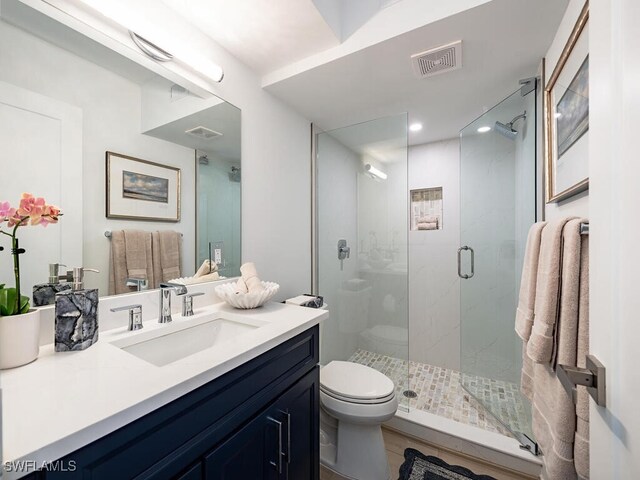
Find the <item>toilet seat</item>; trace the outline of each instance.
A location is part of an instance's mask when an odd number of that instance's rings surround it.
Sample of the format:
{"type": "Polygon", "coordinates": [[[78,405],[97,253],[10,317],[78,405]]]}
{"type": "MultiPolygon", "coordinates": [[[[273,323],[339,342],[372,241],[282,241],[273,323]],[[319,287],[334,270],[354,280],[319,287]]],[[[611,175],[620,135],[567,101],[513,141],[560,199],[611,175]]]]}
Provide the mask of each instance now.
{"type": "Polygon", "coordinates": [[[320,390],[325,394],[340,401],[358,404],[378,404],[388,402],[395,397],[395,390],[393,382],[385,375],[370,367],[352,362],[338,361],[332,361],[320,370],[320,390]]]}

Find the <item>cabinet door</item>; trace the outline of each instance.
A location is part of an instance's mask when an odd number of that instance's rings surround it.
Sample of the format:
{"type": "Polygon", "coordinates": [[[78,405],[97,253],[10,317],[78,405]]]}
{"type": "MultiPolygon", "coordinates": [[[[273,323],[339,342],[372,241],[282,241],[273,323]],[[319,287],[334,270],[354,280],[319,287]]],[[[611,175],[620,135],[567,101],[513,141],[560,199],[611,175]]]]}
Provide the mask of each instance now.
{"type": "Polygon", "coordinates": [[[285,478],[284,462],[281,454],[284,442],[284,432],[282,422],[271,416],[271,410],[267,410],[252,420],[226,441],[210,453],[205,460],[205,479],[212,480],[280,480],[285,478]]]}
{"type": "Polygon", "coordinates": [[[319,480],[319,367],[316,367],[281,396],[274,403],[207,456],[205,460],[205,479],[214,480],[319,480]]]}
{"type": "Polygon", "coordinates": [[[203,477],[202,473],[203,469],[201,462],[198,462],[177,478],[176,480],[201,480],[203,477]]]}
{"type": "Polygon", "coordinates": [[[316,367],[284,394],[280,397],[275,406],[277,411],[273,413],[274,418],[282,419],[285,427],[285,447],[282,453],[286,462],[287,479],[292,480],[298,480],[302,479],[317,480],[319,476],[319,367],[316,367]]]}

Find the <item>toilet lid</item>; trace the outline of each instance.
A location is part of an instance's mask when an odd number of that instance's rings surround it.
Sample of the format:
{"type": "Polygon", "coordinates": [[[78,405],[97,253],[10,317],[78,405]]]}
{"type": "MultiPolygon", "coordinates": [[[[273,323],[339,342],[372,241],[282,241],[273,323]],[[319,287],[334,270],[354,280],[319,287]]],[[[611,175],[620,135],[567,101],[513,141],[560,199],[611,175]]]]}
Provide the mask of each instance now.
{"type": "Polygon", "coordinates": [[[332,361],[321,369],[320,374],[320,384],[322,389],[338,396],[350,399],[359,400],[377,399],[388,397],[394,392],[394,385],[393,381],[383,374],[374,369],[367,366],[351,362],[341,361],[332,361]]]}

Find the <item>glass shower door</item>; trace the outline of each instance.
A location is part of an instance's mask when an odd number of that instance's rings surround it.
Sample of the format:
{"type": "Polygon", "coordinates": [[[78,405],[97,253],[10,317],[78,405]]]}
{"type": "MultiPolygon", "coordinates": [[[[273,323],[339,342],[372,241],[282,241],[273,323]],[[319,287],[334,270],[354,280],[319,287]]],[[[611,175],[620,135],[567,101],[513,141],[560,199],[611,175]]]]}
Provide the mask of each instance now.
{"type": "Polygon", "coordinates": [[[407,404],[402,392],[408,389],[408,320],[407,229],[408,221],[407,188],[407,118],[405,114],[372,121],[318,134],[316,138],[317,272],[316,280],[317,293],[323,296],[331,317],[322,323],[320,357],[322,365],[334,360],[346,360],[364,364],[381,371],[394,381],[399,402],[407,404]]]}
{"type": "Polygon", "coordinates": [[[532,439],[530,405],[520,392],[520,375],[522,363],[522,343],[513,330],[521,272],[528,229],[535,221],[535,118],[536,114],[535,91],[524,96],[518,91],[460,131],[460,149],[461,223],[459,259],[459,274],[461,278],[461,366],[463,387],[474,397],[523,443],[527,443],[522,434],[532,439]]]}

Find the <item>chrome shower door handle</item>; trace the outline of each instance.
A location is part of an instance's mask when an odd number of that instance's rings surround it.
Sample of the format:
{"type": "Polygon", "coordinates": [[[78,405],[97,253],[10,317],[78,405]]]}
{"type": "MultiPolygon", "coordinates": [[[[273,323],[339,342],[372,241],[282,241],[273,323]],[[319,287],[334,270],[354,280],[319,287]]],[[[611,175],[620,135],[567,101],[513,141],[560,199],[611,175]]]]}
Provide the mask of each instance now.
{"type": "Polygon", "coordinates": [[[472,247],[467,246],[463,246],[458,249],[457,254],[457,258],[458,276],[463,279],[469,279],[473,277],[475,268],[474,263],[474,251],[472,247]],[[466,250],[470,251],[471,270],[469,274],[463,274],[461,264],[461,251],[466,250]]]}

